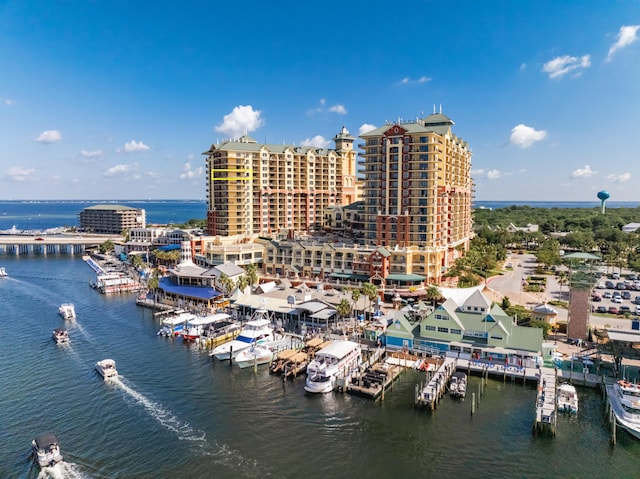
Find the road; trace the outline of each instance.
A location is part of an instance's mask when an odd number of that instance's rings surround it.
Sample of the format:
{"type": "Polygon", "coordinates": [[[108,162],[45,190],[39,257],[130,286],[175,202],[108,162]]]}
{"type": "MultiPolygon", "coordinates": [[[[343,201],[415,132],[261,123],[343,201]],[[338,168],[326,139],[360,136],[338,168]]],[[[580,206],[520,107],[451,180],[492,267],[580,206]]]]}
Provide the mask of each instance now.
{"type": "MultiPolygon", "coordinates": [[[[547,275],[547,287],[545,293],[530,293],[523,291],[522,284],[524,278],[535,273],[536,260],[534,254],[510,254],[504,264],[513,263],[513,270],[508,270],[502,275],[487,279],[487,286],[496,293],[496,297],[507,296],[512,304],[518,304],[531,309],[545,301],[569,301],[569,285],[560,285],[554,275],[547,275]]],[[[592,314],[589,321],[590,326],[600,329],[605,327],[620,329],[631,329],[630,319],[596,315],[592,314]]],[[[558,312],[557,319],[561,322],[566,322],[568,318],[568,310],[557,306],[552,307],[558,312]]]]}

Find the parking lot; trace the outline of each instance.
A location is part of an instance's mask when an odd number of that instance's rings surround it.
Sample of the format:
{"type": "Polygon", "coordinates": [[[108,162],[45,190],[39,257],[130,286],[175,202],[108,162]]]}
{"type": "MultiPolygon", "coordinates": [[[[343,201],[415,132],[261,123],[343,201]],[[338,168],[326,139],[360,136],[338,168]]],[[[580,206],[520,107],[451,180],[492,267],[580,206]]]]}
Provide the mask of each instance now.
{"type": "Polygon", "coordinates": [[[640,279],[634,274],[630,274],[626,277],[622,278],[616,274],[611,274],[605,278],[601,278],[592,292],[591,299],[591,307],[593,312],[600,314],[620,315],[629,317],[634,316],[640,316],[640,279]]]}

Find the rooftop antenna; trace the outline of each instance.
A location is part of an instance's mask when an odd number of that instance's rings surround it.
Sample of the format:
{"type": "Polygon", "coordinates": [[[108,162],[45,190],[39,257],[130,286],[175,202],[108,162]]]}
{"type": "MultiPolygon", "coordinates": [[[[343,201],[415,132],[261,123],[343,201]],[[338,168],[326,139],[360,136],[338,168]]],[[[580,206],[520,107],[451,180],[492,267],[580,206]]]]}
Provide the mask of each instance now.
{"type": "Polygon", "coordinates": [[[436,106],[434,103],[433,108],[433,114],[437,113],[436,112],[436,106]]]}
{"type": "Polygon", "coordinates": [[[440,104],[440,109],[439,113],[442,114],[442,104],[440,104]]]}

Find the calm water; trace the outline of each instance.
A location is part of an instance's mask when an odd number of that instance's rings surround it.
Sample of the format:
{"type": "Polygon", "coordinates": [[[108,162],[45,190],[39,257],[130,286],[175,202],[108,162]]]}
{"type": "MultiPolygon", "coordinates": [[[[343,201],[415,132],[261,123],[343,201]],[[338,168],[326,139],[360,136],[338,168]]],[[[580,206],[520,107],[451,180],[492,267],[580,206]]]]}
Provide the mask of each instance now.
{"type": "MultiPolygon", "coordinates": [[[[433,414],[413,408],[413,390],[422,377],[417,373],[405,374],[381,403],[335,393],[318,397],[305,395],[302,380],[283,383],[262,368],[256,373],[212,361],[207,354],[192,345],[156,336],[159,326],[149,310],[135,306],[132,296],[104,297],[88,287],[91,271],[79,258],[0,257],[10,276],[0,280],[1,365],[0,384],[0,478],[36,478],[40,472],[28,459],[30,440],[47,429],[57,433],[66,460],[40,477],[125,478],[328,478],[374,478],[509,477],[534,478],[637,477],[640,466],[640,443],[620,431],[616,448],[610,448],[599,395],[591,389],[580,390],[580,411],[578,418],[560,418],[557,438],[531,437],[535,391],[523,385],[490,381],[475,416],[470,416],[470,401],[460,403],[446,398],[433,414]],[[61,302],[74,302],[78,319],[67,323],[72,344],[58,347],[51,338],[52,329],[66,324],[56,313],[61,302]],[[108,357],[116,359],[121,380],[107,384],[92,370],[95,361],[108,357]]],[[[478,389],[478,378],[471,379],[470,392],[478,389]]]]}

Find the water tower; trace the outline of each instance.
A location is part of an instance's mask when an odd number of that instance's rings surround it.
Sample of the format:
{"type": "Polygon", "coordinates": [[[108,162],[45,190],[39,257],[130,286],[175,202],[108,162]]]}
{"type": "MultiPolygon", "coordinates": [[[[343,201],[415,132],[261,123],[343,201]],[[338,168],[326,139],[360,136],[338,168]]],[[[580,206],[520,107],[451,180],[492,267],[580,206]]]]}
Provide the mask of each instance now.
{"type": "Polygon", "coordinates": [[[603,190],[602,190],[597,193],[598,200],[599,198],[601,202],[601,213],[604,214],[605,212],[605,202],[609,199],[610,195],[607,191],[603,190]]]}

